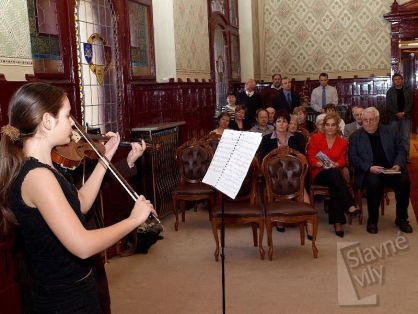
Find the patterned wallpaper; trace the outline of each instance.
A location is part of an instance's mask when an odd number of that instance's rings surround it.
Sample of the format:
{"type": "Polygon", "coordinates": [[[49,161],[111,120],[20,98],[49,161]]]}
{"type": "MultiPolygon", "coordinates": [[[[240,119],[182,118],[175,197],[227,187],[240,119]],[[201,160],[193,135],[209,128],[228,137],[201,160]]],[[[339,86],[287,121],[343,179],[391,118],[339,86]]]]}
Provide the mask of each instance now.
{"type": "Polygon", "coordinates": [[[176,63],[176,67],[177,77],[185,80],[186,78],[195,79],[204,79],[208,80],[210,76],[209,36],[208,31],[207,0],[174,0],[174,27],[176,63]]]}
{"type": "MultiPolygon", "coordinates": [[[[265,38],[264,59],[265,73],[268,78],[271,73],[278,72],[286,74],[297,79],[316,78],[320,72],[328,72],[332,78],[340,75],[344,77],[352,77],[353,74],[369,76],[370,74],[383,75],[390,72],[390,25],[382,16],[389,11],[393,0],[264,0],[264,34],[265,38]]],[[[397,0],[400,5],[408,1],[397,0]]]]}
{"type": "Polygon", "coordinates": [[[24,73],[33,73],[31,51],[31,45],[29,33],[29,26],[26,0],[0,0],[0,73],[4,73],[7,79],[19,80],[18,73],[22,72],[21,78],[24,78],[24,73]],[[11,78],[7,72],[13,73],[11,78]]]}

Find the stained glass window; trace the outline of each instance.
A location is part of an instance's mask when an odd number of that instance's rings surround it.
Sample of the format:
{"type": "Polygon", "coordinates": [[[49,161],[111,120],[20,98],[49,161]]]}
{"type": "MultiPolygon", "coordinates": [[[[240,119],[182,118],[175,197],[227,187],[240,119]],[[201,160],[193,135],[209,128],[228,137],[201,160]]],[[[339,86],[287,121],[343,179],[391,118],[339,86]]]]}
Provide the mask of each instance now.
{"type": "Polygon", "coordinates": [[[122,78],[120,67],[117,38],[116,15],[110,0],[78,0],[75,13],[77,41],[81,107],[83,116],[83,123],[91,128],[100,128],[101,132],[112,131],[122,131],[122,118],[123,92],[122,78]]]}

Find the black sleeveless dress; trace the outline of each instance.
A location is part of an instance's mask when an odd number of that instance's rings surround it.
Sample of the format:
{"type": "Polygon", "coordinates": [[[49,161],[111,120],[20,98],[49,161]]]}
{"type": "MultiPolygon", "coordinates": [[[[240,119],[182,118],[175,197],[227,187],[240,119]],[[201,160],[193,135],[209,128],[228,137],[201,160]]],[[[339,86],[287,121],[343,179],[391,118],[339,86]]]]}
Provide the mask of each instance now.
{"type": "Polygon", "coordinates": [[[32,302],[34,313],[100,313],[96,286],[91,259],[81,259],[68,251],[52,232],[41,215],[38,209],[27,206],[24,202],[21,195],[21,189],[24,179],[29,172],[36,168],[46,168],[52,171],[65,195],[67,200],[84,226],[86,226],[85,217],[81,212],[77,189],[62,174],[53,168],[33,158],[29,158],[25,161],[12,186],[10,198],[10,206],[17,219],[25,248],[28,254],[32,280],[32,302]]]}

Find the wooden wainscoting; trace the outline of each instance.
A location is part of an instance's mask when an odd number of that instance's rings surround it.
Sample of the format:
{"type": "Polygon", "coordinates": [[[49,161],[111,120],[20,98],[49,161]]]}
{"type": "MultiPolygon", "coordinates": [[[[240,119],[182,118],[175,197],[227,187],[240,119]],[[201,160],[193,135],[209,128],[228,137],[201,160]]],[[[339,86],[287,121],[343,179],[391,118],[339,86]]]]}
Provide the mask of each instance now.
{"type": "Polygon", "coordinates": [[[152,124],[181,121],[185,121],[187,123],[180,128],[180,143],[184,142],[192,138],[199,138],[206,134],[213,129],[215,101],[215,85],[211,82],[172,82],[168,83],[134,83],[128,84],[130,122],[131,128],[139,127],[152,124]]]}
{"type": "MultiPolygon", "coordinates": [[[[0,76],[0,126],[4,125],[8,123],[8,109],[9,103],[13,95],[20,87],[29,82],[38,81],[32,76],[27,76],[27,81],[7,81],[2,73],[0,76]]],[[[56,81],[48,82],[56,86],[63,88],[66,92],[71,104],[73,115],[78,118],[80,115],[80,106],[75,104],[76,95],[77,91],[73,83],[66,81],[60,80],[62,81],[56,81]]]]}

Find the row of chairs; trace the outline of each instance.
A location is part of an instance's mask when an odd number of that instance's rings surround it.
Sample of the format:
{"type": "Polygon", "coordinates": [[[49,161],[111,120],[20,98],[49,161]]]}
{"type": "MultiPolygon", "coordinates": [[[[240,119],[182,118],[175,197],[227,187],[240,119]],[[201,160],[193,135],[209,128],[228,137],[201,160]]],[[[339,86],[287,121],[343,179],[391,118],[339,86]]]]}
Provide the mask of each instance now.
{"type": "Polygon", "coordinates": [[[219,259],[219,237],[218,233],[221,227],[222,218],[220,205],[223,197],[224,209],[224,225],[247,224],[252,227],[254,246],[259,248],[260,259],[264,259],[265,253],[263,246],[264,228],[267,232],[268,254],[270,261],[273,255],[273,247],[272,230],[274,225],[281,224],[294,224],[299,227],[301,245],[304,245],[307,222],[312,224],[312,249],[314,258],[319,255],[315,243],[318,227],[317,212],[312,206],[303,202],[304,181],[308,168],[305,156],[287,147],[283,147],[272,151],[264,158],[261,167],[256,157],[253,161],[235,201],[218,193],[211,187],[201,182],[209,166],[216,145],[215,141],[210,145],[211,139],[202,140],[194,140],[187,142],[178,148],[176,152],[176,158],[178,162],[180,175],[180,183],[173,193],[173,209],[175,217],[175,230],[178,230],[179,206],[182,214],[182,221],[185,221],[185,202],[207,200],[209,207],[209,216],[216,245],[215,254],[215,260],[219,259]],[[259,191],[260,172],[265,186],[263,193],[259,191]]]}

